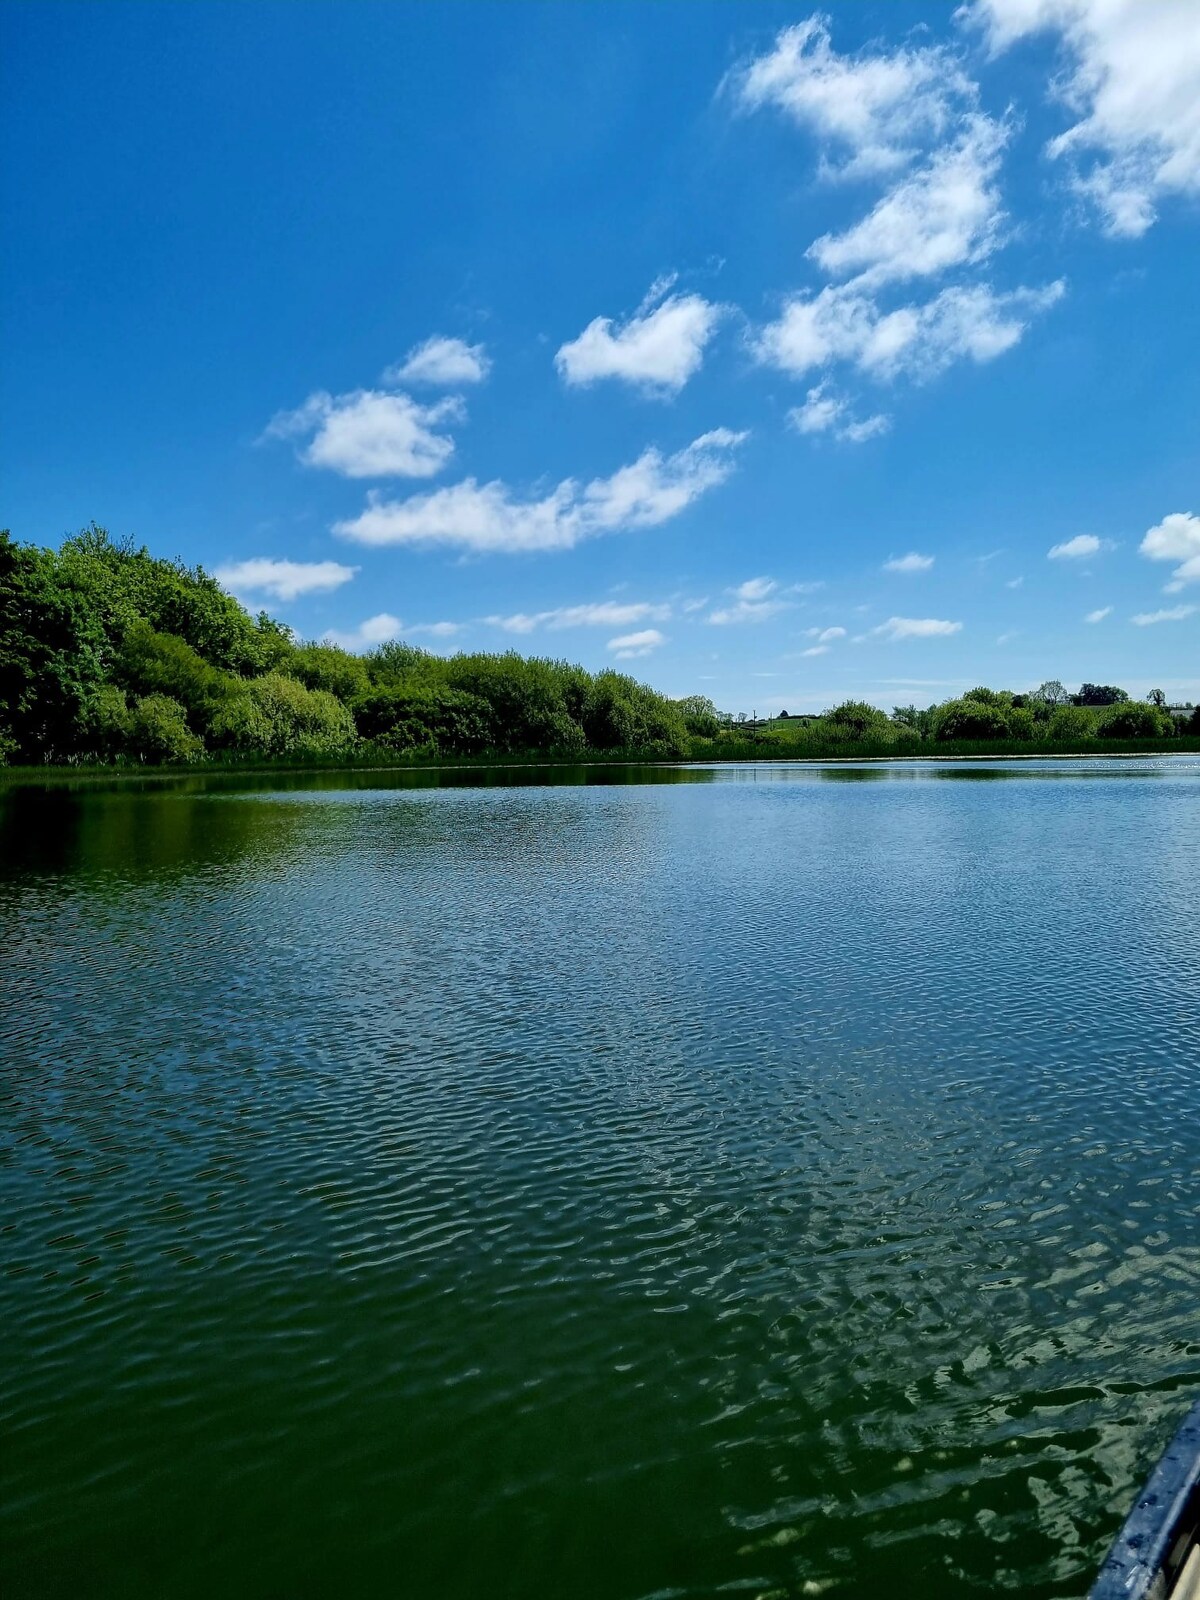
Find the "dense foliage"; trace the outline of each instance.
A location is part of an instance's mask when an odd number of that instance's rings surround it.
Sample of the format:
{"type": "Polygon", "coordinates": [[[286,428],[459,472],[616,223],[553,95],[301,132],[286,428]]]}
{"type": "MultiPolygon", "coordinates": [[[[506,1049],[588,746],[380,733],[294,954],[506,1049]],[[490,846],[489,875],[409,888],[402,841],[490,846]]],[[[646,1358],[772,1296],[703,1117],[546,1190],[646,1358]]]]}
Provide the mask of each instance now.
{"type": "Polygon", "coordinates": [[[384,753],[431,757],[496,753],[573,754],[587,749],[672,757],[687,753],[691,731],[718,732],[719,722],[711,705],[690,711],[617,672],[592,673],[560,661],[524,658],[515,653],[438,656],[396,642],[360,657],[329,644],[301,641],[263,613],[254,619],[203,570],[159,559],[92,526],[54,551],[19,544],[0,532],[0,758],[22,763],[124,761],[159,763],[201,760],[208,756],[337,759],[369,745],[384,753]]]}

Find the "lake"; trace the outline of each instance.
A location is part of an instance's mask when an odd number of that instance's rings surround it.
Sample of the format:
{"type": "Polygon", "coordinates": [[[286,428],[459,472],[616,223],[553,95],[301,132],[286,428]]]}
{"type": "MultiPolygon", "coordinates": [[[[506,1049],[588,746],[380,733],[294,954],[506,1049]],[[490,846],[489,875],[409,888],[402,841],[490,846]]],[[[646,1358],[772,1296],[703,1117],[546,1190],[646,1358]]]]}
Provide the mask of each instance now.
{"type": "Polygon", "coordinates": [[[1145,1473],[1200,1383],[1200,757],[1141,760],[134,779],[0,788],[0,1318],[3,1449],[0,1590],[16,1596],[406,1596],[644,1600],[683,1597],[1081,1595],[1145,1473]]]}

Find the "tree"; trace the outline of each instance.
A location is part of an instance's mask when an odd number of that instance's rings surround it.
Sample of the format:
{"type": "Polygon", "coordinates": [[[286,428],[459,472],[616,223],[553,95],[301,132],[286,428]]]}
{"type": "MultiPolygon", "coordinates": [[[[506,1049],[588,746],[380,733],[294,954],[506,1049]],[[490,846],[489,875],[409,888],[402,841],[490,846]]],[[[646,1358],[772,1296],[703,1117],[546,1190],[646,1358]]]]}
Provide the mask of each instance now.
{"type": "Polygon", "coordinates": [[[16,759],[32,762],[69,759],[78,754],[86,728],[89,703],[105,679],[107,642],[103,626],[85,586],[60,568],[52,552],[16,544],[5,529],[0,532],[0,734],[16,759]]]}
{"type": "Polygon", "coordinates": [[[856,741],[862,741],[874,737],[886,740],[890,730],[887,716],[881,710],[867,702],[845,701],[827,713],[823,720],[856,741]]]}
{"type": "Polygon", "coordinates": [[[196,760],[204,755],[204,742],[188,728],[184,708],[179,702],[165,695],[153,694],[136,699],[125,728],[127,749],[142,761],[153,764],[164,764],[196,760]]]}
{"type": "Polygon", "coordinates": [[[1009,734],[1009,725],[1005,710],[1002,706],[964,697],[944,704],[935,714],[935,736],[939,741],[956,740],[985,740],[1006,738],[1009,734]]]}
{"type": "Polygon", "coordinates": [[[434,684],[399,688],[376,688],[355,700],[352,707],[360,736],[401,752],[428,749],[433,753],[468,754],[482,752],[493,739],[492,707],[480,697],[434,684]]]}
{"type": "Polygon", "coordinates": [[[1101,707],[1128,701],[1129,697],[1125,691],[1117,687],[1084,683],[1077,695],[1070,697],[1075,705],[1101,707]]]}
{"type": "Polygon", "coordinates": [[[1167,705],[1167,700],[1164,691],[1156,687],[1150,691],[1146,698],[1149,704],[1160,709],[1165,709],[1167,705]]]}
{"type": "Polygon", "coordinates": [[[1046,708],[1051,712],[1057,707],[1070,703],[1071,697],[1060,680],[1046,680],[1035,690],[1031,691],[1027,697],[1030,704],[1036,707],[1046,708]]]}
{"type": "Polygon", "coordinates": [[[1100,717],[1097,731],[1100,737],[1126,739],[1171,737],[1175,731],[1174,720],[1164,711],[1151,704],[1128,701],[1112,704],[1112,708],[1100,717]]]}

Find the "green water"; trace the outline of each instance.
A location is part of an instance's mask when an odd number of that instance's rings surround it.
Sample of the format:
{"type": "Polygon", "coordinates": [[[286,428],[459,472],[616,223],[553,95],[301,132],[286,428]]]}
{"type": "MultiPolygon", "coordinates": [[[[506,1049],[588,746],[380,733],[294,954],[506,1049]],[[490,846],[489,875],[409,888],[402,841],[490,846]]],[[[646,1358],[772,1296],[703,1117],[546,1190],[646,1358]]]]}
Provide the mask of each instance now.
{"type": "Polygon", "coordinates": [[[1081,1595],[1153,1456],[1200,1383],[1200,759],[716,771],[475,773],[456,781],[383,774],[97,783],[0,791],[0,1593],[15,1596],[651,1597],[1081,1595]]]}

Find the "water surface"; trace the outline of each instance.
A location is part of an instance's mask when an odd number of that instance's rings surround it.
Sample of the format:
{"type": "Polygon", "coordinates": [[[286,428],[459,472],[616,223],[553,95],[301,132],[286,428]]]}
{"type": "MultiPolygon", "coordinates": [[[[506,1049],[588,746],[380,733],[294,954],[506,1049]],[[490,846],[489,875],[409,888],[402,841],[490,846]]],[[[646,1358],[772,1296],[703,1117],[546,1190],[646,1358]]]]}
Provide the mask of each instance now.
{"type": "Polygon", "coordinates": [[[416,774],[148,780],[0,790],[0,1475],[0,1587],[7,1596],[565,1596],[601,1600],[678,1596],[1081,1595],[1139,1480],[1200,1382],[1200,1207],[1195,1110],[1200,1069],[1200,760],[416,774]]]}

